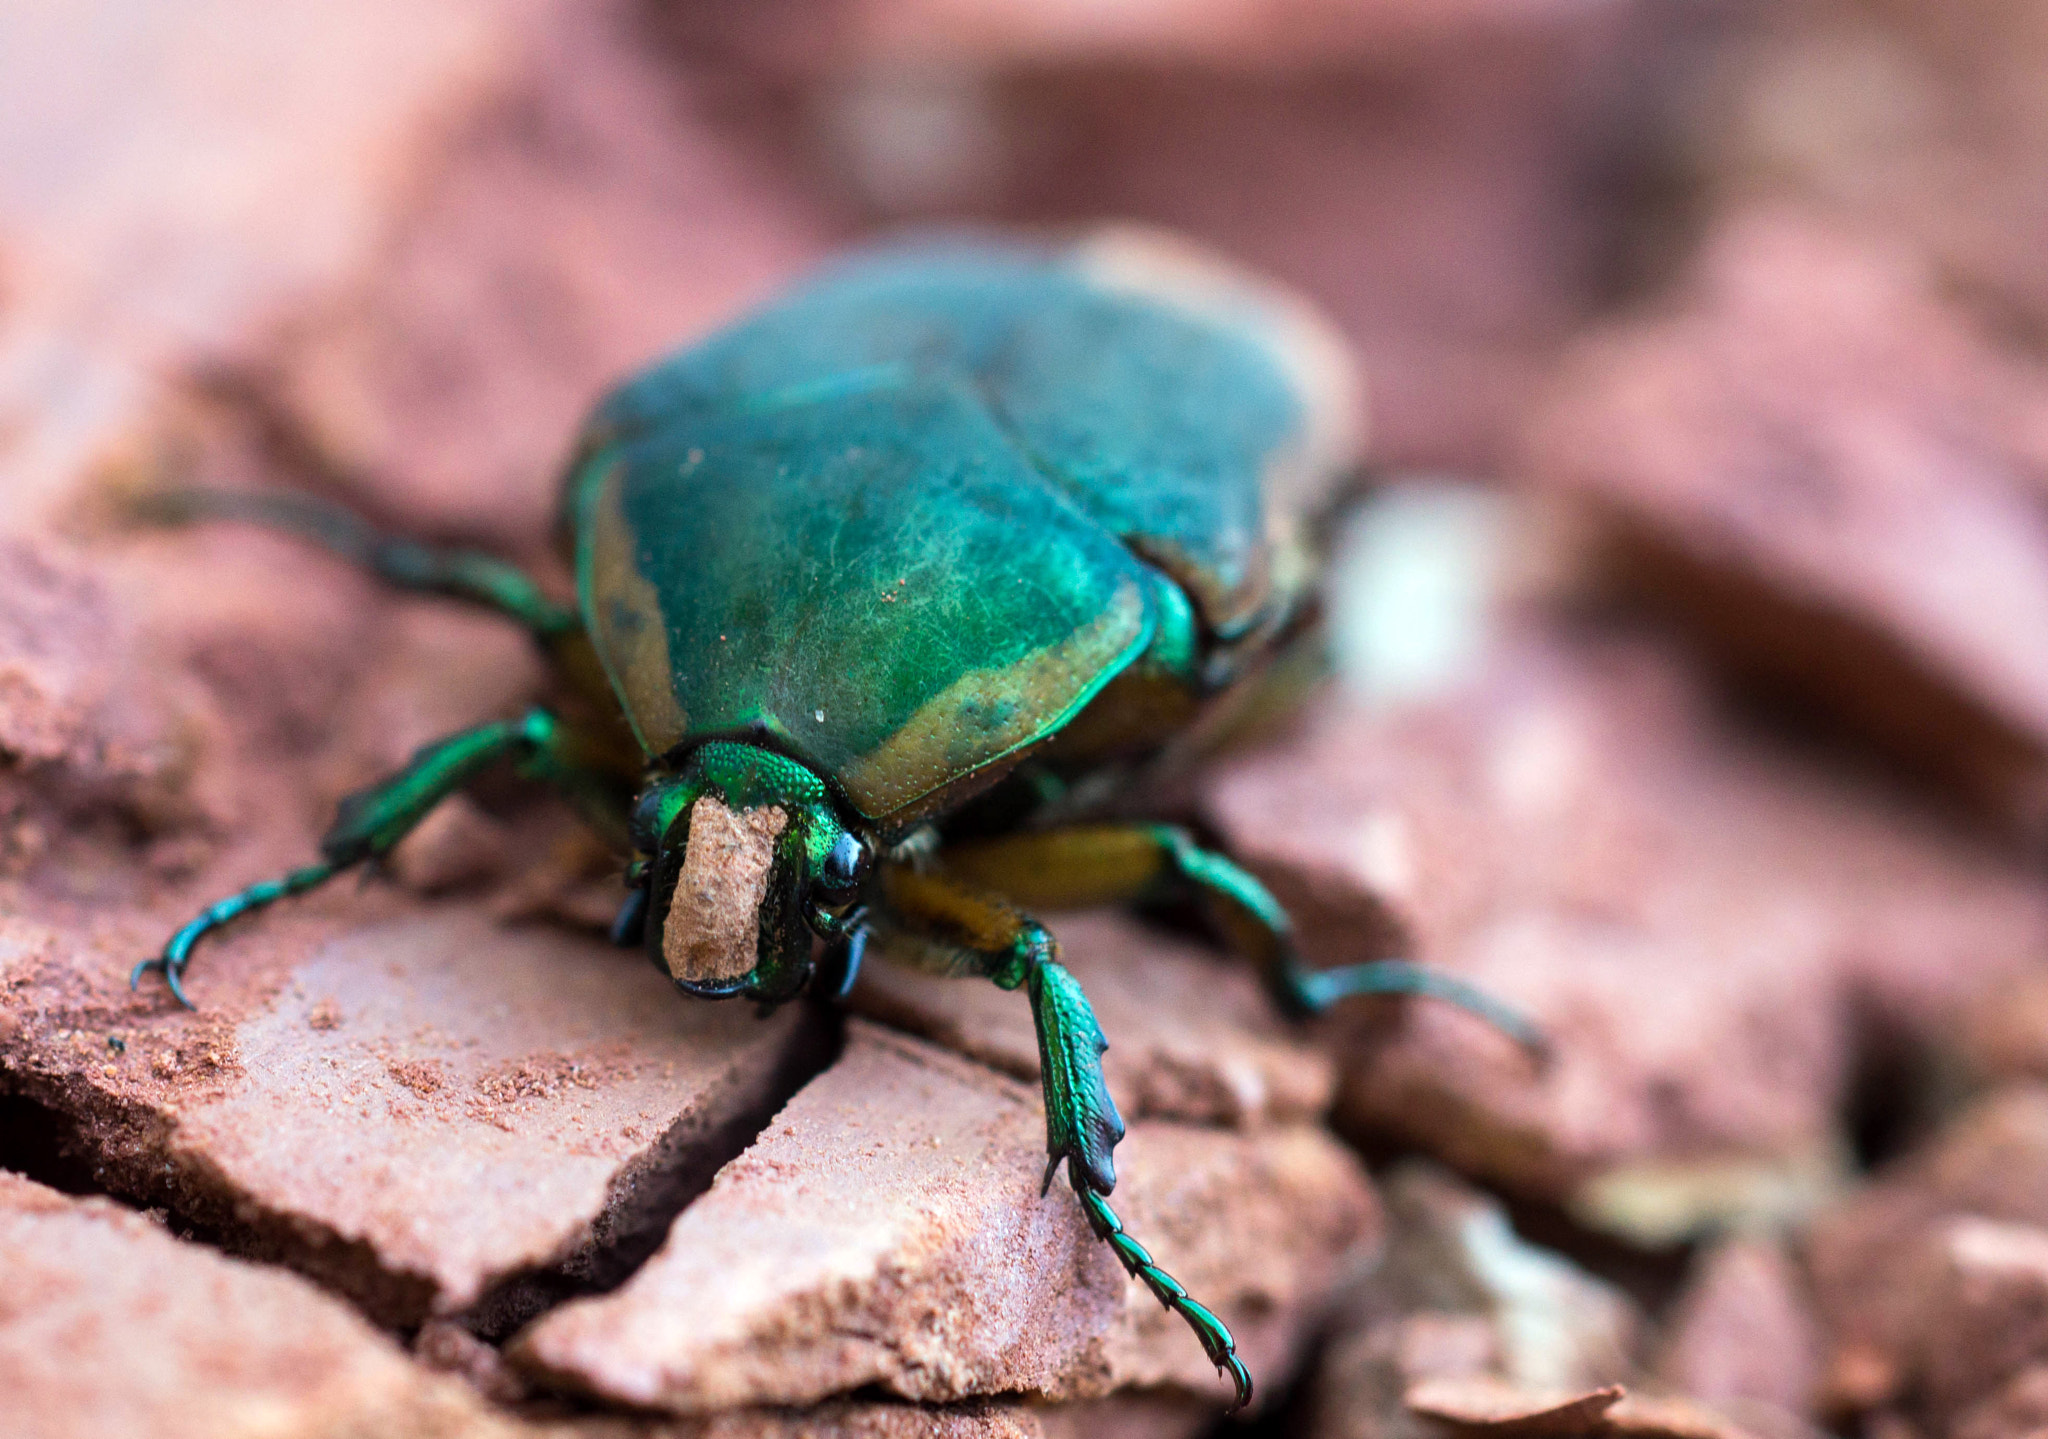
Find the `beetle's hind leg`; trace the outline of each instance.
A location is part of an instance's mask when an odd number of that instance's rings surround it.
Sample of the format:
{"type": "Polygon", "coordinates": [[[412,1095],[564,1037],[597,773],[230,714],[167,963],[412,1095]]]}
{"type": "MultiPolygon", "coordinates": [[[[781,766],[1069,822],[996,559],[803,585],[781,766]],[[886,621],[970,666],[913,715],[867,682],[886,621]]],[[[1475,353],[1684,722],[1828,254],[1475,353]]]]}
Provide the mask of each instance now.
{"type": "Polygon", "coordinates": [[[1227,857],[1198,845],[1186,830],[1172,825],[1135,823],[1092,825],[1025,833],[947,847],[944,856],[948,870],[1028,903],[1049,908],[1161,898],[1177,893],[1197,898],[1232,945],[1255,959],[1266,987],[1283,1011],[1298,1018],[1319,1014],[1344,998],[1372,995],[1412,995],[1436,998],[1467,1010],[1511,1037],[1541,1063],[1549,1052],[1541,1031],[1517,1010],[1454,975],[1401,960],[1385,960],[1318,970],[1303,963],[1294,947],[1290,917],[1262,882],[1227,857]]]}
{"type": "Polygon", "coordinates": [[[1048,1162],[1042,1187],[1048,1187],[1062,1160],[1091,1232],[1109,1246],[1124,1268],[1193,1330],[1209,1359],[1232,1380],[1237,1408],[1249,1402],[1253,1383],[1227,1326],[1154,1261],[1145,1247],[1127,1233],[1107,1199],[1116,1182],[1112,1151],[1126,1131],[1104,1080],[1100,1058],[1107,1045],[1082,987],[1058,960],[1057,944],[1042,925],[998,898],[959,883],[944,874],[890,864],[880,872],[884,901],[874,922],[901,937],[896,950],[935,972],[984,976],[1005,990],[1024,989],[1031,1004],[1039,1047],[1046,1116],[1048,1162]]]}
{"type": "Polygon", "coordinates": [[[201,489],[178,489],[148,494],[136,502],[143,517],[159,523],[180,524],[211,519],[246,521],[297,535],[363,567],[394,587],[461,599],[489,608],[519,623],[544,641],[561,638],[579,628],[576,612],[549,599],[529,576],[512,564],[478,551],[433,546],[382,533],[348,508],[308,496],[284,493],[201,489]]]}
{"type": "Polygon", "coordinates": [[[159,955],[137,965],[131,974],[131,988],[149,971],[158,971],[179,1003],[192,1007],[182,985],[194,946],[204,935],[236,918],[290,896],[312,890],[353,866],[381,860],[438,804],[499,762],[514,761],[522,772],[562,789],[592,816],[603,809],[608,778],[588,764],[573,733],[545,711],[535,708],[518,720],[482,724],[421,748],[395,776],[344,800],[320,845],[320,861],[276,879],[261,882],[208,907],[174,934],[159,955]]]}

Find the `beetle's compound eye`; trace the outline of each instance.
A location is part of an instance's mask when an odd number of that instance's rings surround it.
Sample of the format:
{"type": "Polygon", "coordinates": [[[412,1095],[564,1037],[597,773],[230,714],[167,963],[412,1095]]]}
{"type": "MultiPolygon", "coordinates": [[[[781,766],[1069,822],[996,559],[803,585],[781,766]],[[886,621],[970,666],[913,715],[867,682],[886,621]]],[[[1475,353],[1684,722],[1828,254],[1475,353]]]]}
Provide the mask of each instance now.
{"type": "Polygon", "coordinates": [[[636,850],[645,855],[653,855],[659,850],[675,820],[687,812],[691,801],[700,793],[700,788],[671,781],[662,781],[651,785],[637,798],[629,815],[629,836],[636,850]]]}
{"type": "Polygon", "coordinates": [[[818,898],[828,904],[836,905],[848,902],[856,896],[870,869],[872,856],[868,846],[852,831],[843,831],[824,859],[814,882],[818,898]]]}

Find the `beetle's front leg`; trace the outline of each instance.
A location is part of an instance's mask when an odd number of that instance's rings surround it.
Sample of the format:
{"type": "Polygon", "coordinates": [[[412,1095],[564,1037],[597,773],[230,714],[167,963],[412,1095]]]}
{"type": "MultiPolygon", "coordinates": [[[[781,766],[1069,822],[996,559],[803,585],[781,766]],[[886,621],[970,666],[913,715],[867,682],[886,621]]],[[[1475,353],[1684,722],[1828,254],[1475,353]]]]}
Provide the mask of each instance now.
{"type": "Polygon", "coordinates": [[[190,1009],[181,979],[196,944],[206,934],[240,916],[290,896],[316,888],[352,866],[380,861],[437,805],[500,761],[515,761],[523,773],[564,790],[594,817],[607,776],[589,766],[572,732],[544,710],[534,709],[518,720],[486,723],[425,746],[395,775],[342,801],[333,824],[320,842],[320,860],[277,879],[260,882],[208,907],[174,934],[159,955],[137,965],[131,974],[131,988],[148,971],[160,971],[175,998],[190,1009]]]}
{"type": "Polygon", "coordinates": [[[880,926],[896,932],[921,966],[944,973],[984,976],[1006,990],[1024,989],[1031,1003],[1039,1050],[1046,1115],[1048,1160],[1041,1191],[1048,1187],[1062,1160],[1092,1233],[1109,1245],[1125,1269],[1192,1328],[1212,1363],[1232,1379],[1237,1408],[1249,1402],[1253,1384],[1227,1326],[1154,1262],[1146,1248],[1127,1233],[1107,1199],[1116,1184],[1113,1150],[1126,1131],[1104,1079],[1100,1057],[1108,1046],[1081,985],[1059,961],[1056,941],[1041,924],[999,899],[936,873],[920,873],[904,865],[883,868],[880,926]]]}

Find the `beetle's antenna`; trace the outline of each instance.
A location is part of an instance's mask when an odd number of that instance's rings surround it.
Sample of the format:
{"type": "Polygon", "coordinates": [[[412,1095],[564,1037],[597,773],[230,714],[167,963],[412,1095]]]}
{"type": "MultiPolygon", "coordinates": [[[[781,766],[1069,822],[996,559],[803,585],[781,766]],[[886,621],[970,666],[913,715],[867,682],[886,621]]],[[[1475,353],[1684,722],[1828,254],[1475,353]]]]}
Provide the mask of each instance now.
{"type": "Polygon", "coordinates": [[[1249,1371],[1237,1355],[1234,1338],[1227,1326],[1209,1309],[1191,1298],[1185,1288],[1156,1264],[1146,1248],[1127,1232],[1105,1196],[1091,1189],[1075,1165],[1069,1163],[1069,1177],[1093,1233],[1109,1246],[1128,1273],[1141,1281],[1163,1306],[1179,1315],[1194,1332],[1211,1362],[1231,1379],[1236,1393],[1230,1410],[1242,1409],[1252,1398],[1253,1382],[1249,1371]]]}
{"type": "Polygon", "coordinates": [[[863,913],[852,918],[837,946],[839,970],[829,996],[834,1003],[844,1002],[855,987],[871,934],[863,913]]]}
{"type": "Polygon", "coordinates": [[[633,948],[643,945],[650,897],[648,883],[644,881],[631,889],[608,930],[609,941],[616,947],[633,948]]]}

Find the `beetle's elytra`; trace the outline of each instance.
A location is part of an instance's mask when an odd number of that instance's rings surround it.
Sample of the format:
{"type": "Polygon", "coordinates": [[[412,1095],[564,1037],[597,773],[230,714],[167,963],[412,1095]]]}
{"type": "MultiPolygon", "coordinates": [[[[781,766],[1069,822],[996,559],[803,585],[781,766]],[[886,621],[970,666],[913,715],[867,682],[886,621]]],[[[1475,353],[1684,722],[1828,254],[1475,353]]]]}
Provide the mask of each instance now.
{"type": "Polygon", "coordinates": [[[564,532],[574,551],[579,605],[570,611],[501,561],[384,538],[350,515],[284,496],[177,494],[169,508],[280,523],[368,565],[391,582],[483,603],[527,626],[559,664],[565,703],[451,735],[343,805],[315,863],[211,905],[135,971],[159,970],[179,999],[194,942],[213,927],[388,852],[438,802],[501,761],[559,788],[631,857],[615,940],[640,945],[686,995],[779,1004],[808,990],[843,996],[875,935],[893,958],[1026,991],[1039,1034],[1051,1178],[1062,1161],[1092,1231],[1194,1332],[1245,1403],[1252,1384],[1225,1325],[1153,1262],[1108,1205],[1122,1123],[1101,1074],[1102,1032],[1051,936],[1023,907],[1188,897],[1257,962],[1278,1004],[1298,1015],[1362,993],[1437,993],[1531,1039],[1521,1021],[1457,982],[1395,961],[1316,972],[1296,961],[1285,913],[1253,876],[1173,826],[1104,818],[1106,798],[1224,696],[1244,691],[1310,599],[1301,522],[1353,460],[1357,434],[1344,348],[1298,302],[1166,242],[1113,232],[1061,245],[953,241],[869,251],[618,387],[587,424],[564,482],[564,532]]]}

